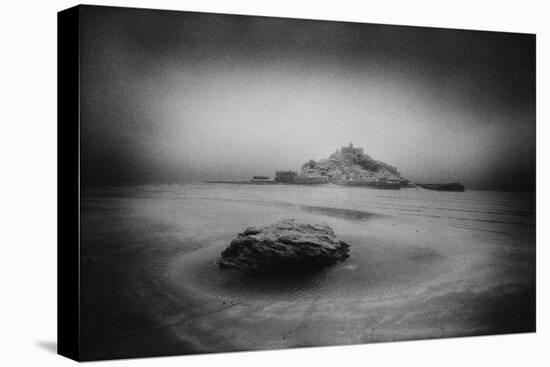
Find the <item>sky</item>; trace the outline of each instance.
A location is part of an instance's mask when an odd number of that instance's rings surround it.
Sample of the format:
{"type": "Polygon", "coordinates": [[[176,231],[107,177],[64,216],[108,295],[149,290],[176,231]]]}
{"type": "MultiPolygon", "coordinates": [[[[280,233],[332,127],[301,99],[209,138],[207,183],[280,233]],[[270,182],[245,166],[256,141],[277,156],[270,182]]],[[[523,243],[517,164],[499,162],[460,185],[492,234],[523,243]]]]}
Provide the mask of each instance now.
{"type": "Polygon", "coordinates": [[[81,13],[80,46],[81,74],[81,179],[84,184],[163,183],[211,180],[247,180],[253,175],[273,176],[276,169],[297,169],[308,160],[326,158],[339,147],[353,143],[373,158],[397,167],[404,177],[418,183],[461,182],[469,189],[534,191],[535,181],[535,35],[292,19],[84,6],[81,13]]]}

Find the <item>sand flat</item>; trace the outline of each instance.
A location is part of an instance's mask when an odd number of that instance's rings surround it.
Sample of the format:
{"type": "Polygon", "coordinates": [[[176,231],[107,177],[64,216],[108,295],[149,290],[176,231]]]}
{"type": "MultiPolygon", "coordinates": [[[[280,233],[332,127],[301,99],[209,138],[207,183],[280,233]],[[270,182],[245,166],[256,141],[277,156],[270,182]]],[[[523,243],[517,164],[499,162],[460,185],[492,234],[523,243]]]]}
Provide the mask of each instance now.
{"type": "Polygon", "coordinates": [[[97,188],[84,192],[82,222],[83,336],[89,349],[82,352],[89,357],[179,354],[345,344],[528,331],[534,331],[534,298],[535,258],[533,197],[523,194],[482,192],[444,193],[415,190],[387,191],[339,187],[291,187],[204,184],[97,188]],[[330,225],[341,239],[351,245],[350,259],[302,277],[251,277],[234,270],[220,269],[215,263],[220,253],[234,236],[247,226],[260,226],[285,218],[324,222],[330,225]]]}

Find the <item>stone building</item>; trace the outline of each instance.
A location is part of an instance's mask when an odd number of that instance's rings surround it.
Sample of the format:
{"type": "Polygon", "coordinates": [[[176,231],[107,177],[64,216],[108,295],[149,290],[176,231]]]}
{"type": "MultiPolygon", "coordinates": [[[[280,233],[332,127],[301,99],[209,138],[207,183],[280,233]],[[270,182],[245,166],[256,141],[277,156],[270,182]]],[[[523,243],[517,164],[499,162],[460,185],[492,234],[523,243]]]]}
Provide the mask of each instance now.
{"type": "Polygon", "coordinates": [[[297,172],[295,171],[276,171],[275,180],[275,181],[279,182],[292,183],[294,182],[296,177],[297,177],[297,172]]]}
{"type": "Polygon", "coordinates": [[[348,147],[343,147],[340,149],[340,153],[343,154],[351,154],[355,156],[362,156],[364,153],[363,148],[354,148],[352,143],[350,143],[348,147]]]}

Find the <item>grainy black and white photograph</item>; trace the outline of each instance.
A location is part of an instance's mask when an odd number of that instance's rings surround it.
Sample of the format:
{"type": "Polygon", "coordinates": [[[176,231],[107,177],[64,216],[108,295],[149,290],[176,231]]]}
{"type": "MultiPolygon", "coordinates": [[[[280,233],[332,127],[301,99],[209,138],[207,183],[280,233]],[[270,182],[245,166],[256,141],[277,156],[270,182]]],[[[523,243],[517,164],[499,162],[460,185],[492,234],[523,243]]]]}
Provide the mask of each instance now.
{"type": "Polygon", "coordinates": [[[535,331],[535,35],[531,34],[126,8],[81,6],[79,27],[80,87],[80,354],[86,360],[312,347],[531,332],[535,331]]]}

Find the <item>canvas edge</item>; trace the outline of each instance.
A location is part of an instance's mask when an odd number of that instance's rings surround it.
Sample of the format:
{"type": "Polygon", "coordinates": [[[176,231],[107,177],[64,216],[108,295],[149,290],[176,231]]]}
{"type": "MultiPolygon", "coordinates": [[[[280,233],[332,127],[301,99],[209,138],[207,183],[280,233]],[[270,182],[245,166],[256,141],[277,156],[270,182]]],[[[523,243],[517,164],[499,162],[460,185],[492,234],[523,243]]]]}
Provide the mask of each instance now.
{"type": "Polygon", "coordinates": [[[76,6],[57,13],[57,119],[57,171],[57,281],[57,353],[73,360],[80,360],[80,327],[79,323],[80,305],[79,293],[80,287],[79,256],[80,250],[79,231],[80,202],[79,197],[80,189],[79,168],[80,164],[79,139],[80,130],[79,109],[79,40],[80,6],[76,6]]]}

